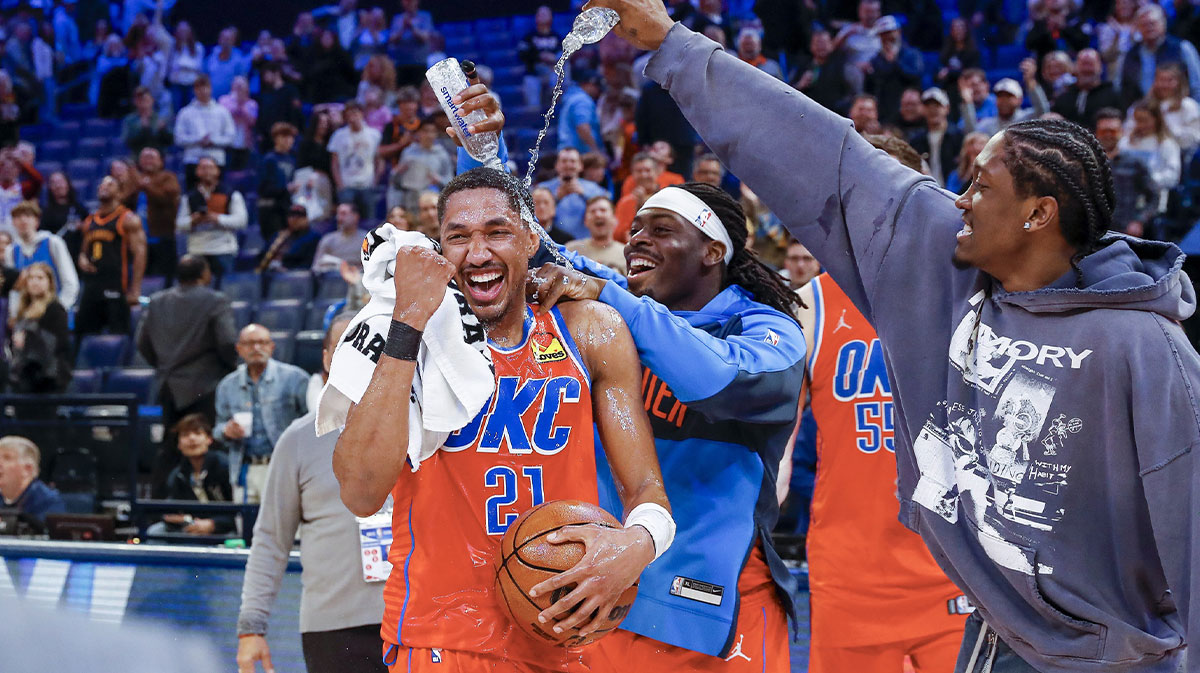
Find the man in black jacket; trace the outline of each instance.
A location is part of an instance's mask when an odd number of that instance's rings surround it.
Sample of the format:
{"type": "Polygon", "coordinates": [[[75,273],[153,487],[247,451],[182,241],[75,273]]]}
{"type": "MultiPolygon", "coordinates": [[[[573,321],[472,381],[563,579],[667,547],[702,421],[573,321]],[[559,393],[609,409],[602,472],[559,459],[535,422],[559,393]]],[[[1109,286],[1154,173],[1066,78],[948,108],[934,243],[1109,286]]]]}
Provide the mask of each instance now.
{"type": "MultiPolygon", "coordinates": [[[[215,389],[220,380],[236,367],[237,361],[236,348],[237,334],[229,299],[223,294],[209,288],[211,273],[203,257],[185,254],[177,266],[178,285],[153,294],[138,327],[136,341],[139,353],[157,370],[164,427],[170,428],[182,417],[191,413],[201,413],[212,422],[215,418],[215,389]]],[[[155,461],[152,478],[157,497],[161,497],[166,472],[174,466],[179,458],[172,439],[167,439],[155,461]]]]}
{"type": "MultiPolygon", "coordinates": [[[[211,450],[214,441],[211,422],[202,414],[194,413],[184,416],[171,430],[178,438],[178,450],[181,457],[166,479],[165,498],[171,500],[211,503],[216,502],[232,502],[232,488],[225,452],[211,450]]],[[[163,514],[162,522],[152,525],[147,531],[149,535],[168,533],[182,533],[194,535],[215,535],[228,534],[236,529],[234,517],[229,515],[196,516],[184,513],[163,514]]]]}
{"type": "Polygon", "coordinates": [[[1121,108],[1121,97],[1111,82],[1104,81],[1101,58],[1097,51],[1089,48],[1079,52],[1076,59],[1076,82],[1068,86],[1053,102],[1051,110],[1065,118],[1089,129],[1096,120],[1096,113],[1105,108],[1121,108]]]}

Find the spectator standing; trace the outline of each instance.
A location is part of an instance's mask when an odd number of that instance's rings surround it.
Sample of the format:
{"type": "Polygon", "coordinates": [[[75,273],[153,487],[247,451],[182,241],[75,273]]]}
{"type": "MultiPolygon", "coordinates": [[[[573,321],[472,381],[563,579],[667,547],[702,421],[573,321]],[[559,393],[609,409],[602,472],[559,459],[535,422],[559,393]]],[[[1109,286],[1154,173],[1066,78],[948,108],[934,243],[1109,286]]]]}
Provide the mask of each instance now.
{"type": "Polygon", "coordinates": [[[120,99],[120,88],[128,86],[129,73],[128,69],[129,63],[124,43],[118,35],[108,34],[103,43],[103,50],[97,59],[89,89],[89,102],[96,107],[100,116],[111,116],[119,106],[115,99],[120,99]]]}
{"type": "Polygon", "coordinates": [[[395,99],[397,112],[388,124],[382,129],[380,146],[377,153],[381,160],[386,161],[389,168],[394,168],[399,161],[400,154],[409,146],[416,141],[416,134],[422,121],[418,115],[419,105],[419,93],[415,87],[407,86],[397,91],[395,99]]]}
{"type": "Polygon", "coordinates": [[[934,86],[922,93],[923,110],[926,118],[926,128],[914,136],[912,143],[913,148],[926,157],[932,171],[932,177],[943,187],[949,174],[954,168],[962,146],[963,134],[956,128],[948,124],[949,99],[945,92],[934,86]]]}
{"type": "Polygon", "coordinates": [[[569,147],[558,151],[555,163],[556,177],[537,185],[548,189],[554,194],[557,204],[558,223],[564,233],[573,239],[587,237],[587,231],[582,222],[588,199],[606,192],[598,185],[580,177],[582,170],[582,162],[578,150],[569,147]]]}
{"type": "Polygon", "coordinates": [[[1110,78],[1115,78],[1120,69],[1121,56],[1135,46],[1140,36],[1137,32],[1135,24],[1135,14],[1138,7],[1138,0],[1114,0],[1111,11],[1103,23],[1096,22],[1097,47],[1110,74],[1110,78]]]}
{"type": "Polygon", "coordinates": [[[738,57],[743,61],[781,80],[783,79],[783,74],[778,61],[763,56],[761,35],[759,31],[749,26],[740,30],[737,39],[737,49],[738,57]]]}
{"type": "Polygon", "coordinates": [[[269,151],[273,146],[272,130],[277,123],[289,123],[299,129],[303,121],[302,104],[299,90],[295,84],[285,80],[279,62],[267,61],[260,68],[260,88],[258,96],[258,111],[256,125],[256,134],[261,139],[260,150],[269,151]]]}
{"type": "Polygon", "coordinates": [[[1200,144],[1200,104],[1188,96],[1187,83],[1179,64],[1169,63],[1158,66],[1154,82],[1147,99],[1159,105],[1168,131],[1180,146],[1185,157],[1190,157],[1200,144]]]}
{"type": "Polygon", "coordinates": [[[292,270],[307,270],[311,268],[321,236],[311,229],[307,212],[304,206],[296,204],[289,207],[286,220],[286,228],[278,232],[271,241],[257,268],[258,272],[292,270]]]}
{"type": "Polygon", "coordinates": [[[853,91],[860,93],[863,89],[865,71],[871,59],[877,54],[881,47],[880,36],[874,32],[875,23],[881,18],[881,5],[879,0],[859,0],[857,8],[857,21],[844,26],[834,39],[834,50],[840,50],[845,56],[845,76],[853,91]]]}
{"type": "MultiPolygon", "coordinates": [[[[634,156],[631,167],[632,188],[626,192],[616,204],[615,213],[616,224],[613,236],[618,241],[625,242],[629,240],[631,227],[637,211],[648,198],[660,189],[657,178],[658,164],[647,151],[634,156]]],[[[587,203],[591,203],[592,198],[590,196],[587,203]]]]}
{"type": "Polygon", "coordinates": [[[138,209],[139,176],[131,163],[124,159],[112,159],[109,163],[108,175],[116,181],[118,189],[118,198],[122,205],[134,212],[138,209]]]}
{"type": "Polygon", "coordinates": [[[18,102],[17,93],[14,89],[11,78],[6,71],[0,70],[0,147],[11,147],[17,144],[19,137],[19,129],[22,122],[22,111],[21,106],[18,102]]]}
{"type": "Polygon", "coordinates": [[[36,149],[32,142],[25,141],[19,141],[11,153],[17,164],[22,196],[26,200],[40,200],[43,181],[43,177],[34,164],[36,159],[36,149]]]}
{"type": "Polygon", "coordinates": [[[538,222],[556,243],[564,245],[574,239],[560,228],[557,221],[557,205],[553,193],[548,189],[542,186],[538,186],[531,193],[534,209],[534,215],[538,222]]]}
{"type": "MultiPolygon", "coordinates": [[[[186,502],[232,502],[233,496],[227,460],[222,452],[212,451],[213,438],[211,420],[202,414],[195,413],[184,416],[170,429],[177,440],[178,461],[165,478],[165,499],[186,502]]],[[[148,527],[147,535],[152,536],[176,533],[191,535],[224,535],[237,530],[233,515],[214,515],[210,517],[194,517],[189,514],[173,513],[163,515],[162,521],[148,527]]]]}
{"type": "Polygon", "coordinates": [[[237,46],[237,29],[233,27],[228,27],[219,32],[218,41],[209,55],[205,64],[205,71],[211,83],[211,95],[218,97],[230,92],[235,77],[247,75],[249,70],[249,61],[237,46]]]}
{"type": "Polygon", "coordinates": [[[1178,185],[1181,174],[1181,157],[1179,145],[1170,135],[1161,111],[1158,105],[1148,100],[1136,102],[1129,113],[1132,123],[1131,128],[1121,140],[1119,146],[1121,152],[1141,157],[1146,164],[1153,182],[1161,194],[1157,204],[1157,213],[1165,210],[1169,190],[1178,185]]]}
{"type": "Polygon", "coordinates": [[[236,232],[246,228],[248,217],[243,195],[238,190],[228,190],[221,186],[221,170],[214,159],[207,157],[202,157],[196,167],[196,186],[187,192],[186,198],[181,200],[176,218],[176,231],[188,235],[187,250],[189,254],[204,256],[212,272],[218,279],[233,269],[233,262],[238,250],[236,232]]]}
{"type": "Polygon", "coordinates": [[[832,37],[828,31],[820,27],[815,27],[809,45],[811,55],[807,61],[802,61],[798,69],[798,76],[794,78],[794,87],[828,109],[839,112],[845,111],[854,92],[845,75],[845,60],[843,54],[834,50],[832,37]]]}
{"type": "Polygon", "coordinates": [[[66,241],[69,235],[73,235],[75,242],[73,251],[68,240],[68,250],[73,260],[78,253],[79,243],[78,225],[87,214],[87,210],[80,199],[74,187],[62,171],[52,172],[47,181],[47,191],[40,224],[42,229],[55,233],[66,241]]]}
{"type": "Polygon", "coordinates": [[[176,218],[182,192],[181,186],[175,174],[165,169],[161,151],[152,147],[145,147],[138,155],[137,195],[139,212],[143,212],[146,224],[148,253],[147,274],[161,276],[169,280],[174,277],[177,258],[176,235],[176,218]]]}
{"type": "Polygon", "coordinates": [[[981,55],[975,43],[974,37],[965,18],[957,17],[951,21],[948,35],[939,57],[940,68],[935,76],[935,84],[947,91],[959,91],[958,79],[966,69],[977,68],[982,64],[981,55]]]}
{"type": "Polygon", "coordinates": [[[213,90],[208,76],[202,75],[197,78],[193,88],[194,99],[181,110],[176,119],[174,131],[176,144],[183,149],[183,158],[189,188],[195,180],[196,166],[201,158],[208,157],[220,168],[226,164],[226,148],[233,144],[237,131],[229,111],[212,99],[213,90]]]}
{"type": "Polygon", "coordinates": [[[381,132],[390,122],[393,115],[383,103],[383,93],[378,87],[370,87],[363,93],[362,100],[364,122],[367,126],[381,132]]]}
{"type": "MultiPolygon", "coordinates": [[[[170,429],[183,417],[196,412],[211,421],[215,420],[215,392],[217,383],[237,365],[235,346],[237,337],[233,314],[227,296],[209,287],[212,277],[207,263],[202,256],[185,255],[178,261],[177,272],[178,284],[156,293],[151,298],[139,323],[135,341],[139,354],[155,369],[164,426],[170,429]]],[[[174,443],[168,440],[155,458],[152,471],[155,497],[163,498],[166,475],[180,457],[173,449],[174,443]]]]}
{"type": "Polygon", "coordinates": [[[382,55],[387,38],[386,18],[382,8],[376,7],[363,13],[362,21],[348,49],[352,56],[355,70],[364,70],[370,59],[378,55],[382,55]]]}
{"type": "Polygon", "coordinates": [[[358,85],[356,98],[361,104],[366,105],[365,93],[372,88],[378,89],[383,95],[382,103],[386,106],[390,106],[394,103],[397,92],[395,66],[385,54],[376,54],[370,57],[362,71],[362,77],[358,85]]]}
{"type": "MultiPolygon", "coordinates": [[[[315,410],[289,425],[275,446],[254,531],[254,542],[247,561],[238,622],[238,672],[253,673],[257,661],[270,671],[271,661],[266,635],[272,603],[280,587],[297,534],[304,540],[300,621],[301,641],[308,673],[336,673],[347,669],[367,673],[387,673],[381,659],[380,619],[383,613],[382,582],[364,579],[358,523],[342,502],[338,483],[329,467],[339,432],[315,436],[315,410]]],[[[323,370],[327,376],[333,351],[350,319],[336,317],[327,330],[323,351],[323,370]]]]}
{"type": "Polygon", "coordinates": [[[5,266],[19,272],[36,264],[45,264],[53,277],[54,285],[58,290],[58,299],[64,307],[73,308],[79,296],[79,282],[74,263],[65,242],[58,236],[48,231],[39,229],[42,212],[36,202],[26,201],[17,205],[12,212],[15,236],[12,244],[6,249],[3,259],[5,266]]]}
{"type": "Polygon", "coordinates": [[[876,22],[875,31],[881,42],[881,49],[867,64],[864,90],[874,95],[877,100],[881,120],[885,123],[890,123],[897,119],[901,95],[905,88],[920,86],[924,72],[924,62],[921,52],[903,43],[899,22],[894,16],[888,15],[876,22]]]}
{"type": "Polygon", "coordinates": [[[525,68],[523,79],[523,92],[526,106],[542,108],[548,101],[546,95],[555,80],[554,68],[561,54],[561,38],[552,28],[553,14],[549,6],[541,6],[536,11],[534,29],[522,39],[517,48],[518,56],[525,68]]]}
{"type": "Polygon", "coordinates": [[[332,156],[328,148],[331,136],[335,132],[331,115],[328,110],[320,109],[313,112],[298,150],[297,164],[299,168],[309,167],[323,174],[327,177],[332,174],[332,156]]]}
{"type": "Polygon", "coordinates": [[[361,215],[369,214],[372,203],[370,196],[383,166],[377,154],[381,139],[380,132],[365,125],[362,108],[355,100],[346,102],[343,113],[346,125],[334,132],[328,144],[331,160],[332,177],[339,201],[352,201],[361,215]]]}
{"type": "Polygon", "coordinates": [[[44,527],[45,515],[66,512],[65,505],[59,493],[39,479],[40,465],[40,451],[36,444],[25,438],[11,435],[0,438],[0,498],[4,507],[17,510],[23,519],[29,522],[40,532],[44,527]]]}
{"type": "Polygon", "coordinates": [[[721,0],[700,0],[697,4],[698,10],[690,15],[691,26],[696,32],[705,33],[711,29],[716,29],[724,39],[722,43],[727,45],[733,41],[734,36],[732,22],[730,17],[725,10],[725,3],[721,0]]]}
{"type": "Polygon", "coordinates": [[[342,202],[337,206],[336,213],[337,228],[321,237],[311,266],[313,273],[321,273],[336,270],[344,262],[361,267],[361,258],[362,242],[366,234],[359,229],[360,215],[354,204],[349,202],[342,202]]]}
{"type": "Polygon", "coordinates": [[[1103,65],[1099,52],[1093,49],[1083,49],[1077,54],[1075,68],[1076,80],[1054,99],[1051,110],[1067,119],[1087,128],[1092,128],[1097,111],[1105,108],[1121,107],[1121,97],[1112,83],[1102,79],[1103,65]]]}
{"type": "Polygon", "coordinates": [[[339,0],[335,19],[332,28],[335,32],[338,44],[344,49],[348,49],[352,43],[354,35],[358,32],[358,23],[357,0],[339,0]]]}
{"type": "Polygon", "coordinates": [[[990,137],[987,133],[978,131],[967,133],[963,140],[962,147],[959,154],[955,170],[947,178],[945,188],[956,194],[962,194],[969,187],[976,157],[980,153],[990,137]]]}
{"type": "Polygon", "coordinates": [[[1090,29],[1073,11],[1071,0],[1041,0],[1045,16],[1035,20],[1025,40],[1025,46],[1038,62],[1047,54],[1054,51],[1063,51],[1072,54],[1088,47],[1090,43],[1090,29]]]}
{"type": "Polygon", "coordinates": [[[216,395],[217,422],[214,436],[231,447],[233,459],[231,473],[235,487],[235,501],[259,503],[272,450],[285,428],[308,411],[305,395],[309,377],[301,368],[272,359],[275,345],[269,331],[261,325],[251,324],[242,329],[238,337],[237,352],[244,362],[218,384],[216,395]]]}
{"type": "Polygon", "coordinates": [[[81,224],[82,244],[78,262],[82,284],[78,311],[75,317],[75,332],[80,341],[86,335],[100,332],[106,328],[113,334],[128,334],[130,330],[130,307],[140,302],[141,286],[146,265],[146,237],[140,218],[119,202],[119,185],[112,176],[105,176],[97,187],[98,208],[81,224]]]}
{"type": "Polygon", "coordinates": [[[1019,83],[1010,78],[1004,78],[997,82],[994,88],[997,114],[993,117],[982,118],[977,121],[971,104],[964,104],[962,125],[964,132],[969,133],[977,130],[991,137],[1013,123],[1040,117],[1050,109],[1044,93],[1033,77],[1032,60],[1024,61],[1030,68],[1027,81],[1030,85],[1030,96],[1034,104],[1032,108],[1021,108],[1024,92],[1019,83]]]}
{"type": "Polygon", "coordinates": [[[642,88],[635,112],[636,136],[643,147],[662,139],[670,144],[677,160],[670,168],[673,172],[683,175],[690,174],[692,161],[695,153],[696,135],[694,130],[670,95],[655,82],[649,80],[642,88]]]}
{"type": "Polygon", "coordinates": [[[8,384],[11,392],[27,394],[57,394],[65,391],[72,378],[71,356],[72,349],[67,311],[57,297],[54,271],[45,263],[37,262],[23,268],[15,287],[16,297],[13,326],[10,337],[11,355],[8,371],[8,384]]]}
{"type": "Polygon", "coordinates": [[[272,142],[272,151],[263,156],[259,163],[257,192],[258,196],[258,222],[264,241],[271,241],[279,231],[285,228],[288,211],[292,204],[292,191],[296,188],[292,182],[296,167],[296,160],[292,152],[298,130],[287,122],[277,122],[270,131],[272,142]]]}
{"type": "Polygon", "coordinates": [[[233,170],[239,170],[246,167],[251,149],[255,146],[254,131],[258,114],[258,103],[250,97],[249,84],[245,76],[238,75],[233,78],[230,92],[220,97],[219,102],[229,113],[234,126],[234,135],[229,147],[229,167],[233,170]]]}
{"type": "Polygon", "coordinates": [[[174,42],[170,54],[167,80],[171,91],[174,109],[179,109],[191,101],[195,80],[204,72],[205,47],[196,40],[191,25],[186,21],[180,21],[175,27],[174,42]]]}
{"type": "Polygon", "coordinates": [[[1162,64],[1178,63],[1187,74],[1188,85],[1194,99],[1200,91],[1200,58],[1194,45],[1187,41],[1167,34],[1167,21],[1162,7],[1150,2],[1136,11],[1135,26],[1142,40],[1123,54],[1119,69],[1118,88],[1126,101],[1135,101],[1146,95],[1152,88],[1157,67],[1162,64]]]}
{"type": "Polygon", "coordinates": [[[430,13],[419,8],[419,0],[401,0],[402,11],[395,16],[392,23],[387,48],[388,56],[396,63],[398,83],[411,84],[421,81],[426,67],[432,39],[435,31],[432,17],[430,13]]]}
{"type": "Polygon", "coordinates": [[[417,134],[417,142],[408,146],[400,155],[400,160],[390,177],[387,195],[387,207],[401,205],[407,210],[417,210],[418,195],[424,190],[440,190],[454,175],[455,165],[454,161],[442,146],[436,142],[439,130],[432,120],[427,119],[422,122],[417,134]]]}
{"type": "Polygon", "coordinates": [[[25,200],[22,187],[19,178],[19,168],[16,160],[11,152],[0,153],[0,231],[4,231],[10,234],[14,233],[11,214],[13,208],[25,200]]]}
{"type": "Polygon", "coordinates": [[[1094,133],[1107,155],[1111,169],[1115,199],[1115,204],[1112,221],[1113,229],[1134,236],[1144,236],[1150,229],[1149,225],[1157,214],[1159,202],[1159,193],[1144,160],[1121,150],[1121,143],[1124,135],[1122,115],[1117,108],[1106,108],[1098,111],[1095,120],[1094,133]]]}
{"type": "Polygon", "coordinates": [[[587,239],[577,239],[566,244],[567,249],[580,254],[615,270],[623,276],[627,273],[627,265],[624,253],[624,245],[613,238],[616,222],[612,200],[606,195],[599,195],[588,200],[584,223],[590,235],[587,239]]]}
{"type": "Polygon", "coordinates": [[[154,98],[146,87],[140,86],[134,92],[135,110],[123,118],[121,133],[121,142],[135,155],[139,154],[143,148],[152,147],[161,151],[171,145],[173,141],[171,130],[166,119],[160,117],[155,108],[154,98]]]}
{"type": "Polygon", "coordinates": [[[355,94],[353,82],[358,78],[351,57],[339,43],[335,32],[327,29],[321,31],[310,58],[308,70],[302,82],[302,91],[304,100],[319,104],[343,100],[355,94]]]}
{"type": "Polygon", "coordinates": [[[602,92],[603,79],[597,72],[580,69],[574,75],[574,84],[568,85],[563,97],[558,129],[558,149],[573,148],[581,154],[589,152],[598,152],[602,150],[602,144],[598,111],[596,103],[602,92]]]}

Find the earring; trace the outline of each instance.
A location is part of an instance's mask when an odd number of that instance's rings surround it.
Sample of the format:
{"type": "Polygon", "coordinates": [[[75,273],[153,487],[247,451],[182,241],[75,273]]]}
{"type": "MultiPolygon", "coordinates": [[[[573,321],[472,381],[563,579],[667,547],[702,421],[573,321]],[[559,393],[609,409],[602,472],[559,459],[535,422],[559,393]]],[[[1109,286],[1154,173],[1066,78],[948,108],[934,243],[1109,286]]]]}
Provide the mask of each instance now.
{"type": "Polygon", "coordinates": [[[1032,228],[1032,223],[1030,222],[1025,222],[1023,228],[1028,231],[1032,228]]]}

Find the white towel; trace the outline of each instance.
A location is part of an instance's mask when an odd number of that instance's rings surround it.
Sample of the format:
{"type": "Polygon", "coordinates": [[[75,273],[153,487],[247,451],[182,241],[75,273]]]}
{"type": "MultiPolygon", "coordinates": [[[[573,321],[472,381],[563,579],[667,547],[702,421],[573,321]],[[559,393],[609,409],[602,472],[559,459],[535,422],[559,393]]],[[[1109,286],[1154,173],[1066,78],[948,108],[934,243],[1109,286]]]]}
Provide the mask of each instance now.
{"type": "MultiPolygon", "coordinates": [[[[494,390],[494,375],[484,330],[455,284],[451,282],[439,307],[426,326],[419,349],[409,416],[408,456],[414,471],[441,446],[449,435],[470,423],[488,402],[494,390]]],[[[362,255],[364,272],[363,284],[372,297],[350,323],[333,356],[328,380],[322,391],[316,417],[316,433],[321,435],[344,426],[350,403],[359,403],[368,386],[388,333],[396,300],[393,278],[397,251],[402,246],[421,246],[440,251],[438,244],[423,234],[403,231],[386,222],[367,234],[362,255]]]]}

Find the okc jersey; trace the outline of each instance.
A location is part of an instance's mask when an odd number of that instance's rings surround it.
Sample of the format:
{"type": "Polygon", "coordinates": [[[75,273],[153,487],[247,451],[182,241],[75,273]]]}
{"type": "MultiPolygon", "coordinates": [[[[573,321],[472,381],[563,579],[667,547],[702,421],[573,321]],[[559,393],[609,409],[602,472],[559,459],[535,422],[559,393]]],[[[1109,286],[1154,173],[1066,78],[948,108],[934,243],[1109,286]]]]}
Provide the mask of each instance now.
{"type": "Polygon", "coordinates": [[[813,347],[809,357],[811,406],[818,429],[816,441],[818,460],[807,546],[810,574],[812,640],[825,646],[850,647],[887,643],[963,627],[961,618],[948,622],[948,615],[961,615],[969,610],[962,595],[937,566],[921,538],[899,524],[893,433],[893,400],[880,343],[872,327],[830,277],[824,273],[813,280],[816,321],[813,347]]]}
{"type": "Polygon", "coordinates": [[[509,661],[521,661],[552,669],[564,669],[570,652],[530,636],[513,624],[494,587],[501,535],[519,514],[545,501],[567,498],[597,502],[597,480],[589,374],[557,308],[540,316],[526,306],[523,340],[515,349],[504,349],[490,343],[496,386],[491,400],[468,426],[450,436],[443,447],[414,473],[406,469],[394,487],[393,543],[388,558],[394,566],[384,590],[386,608],[381,633],[385,642],[409,648],[441,648],[474,652],[509,661]]]}

